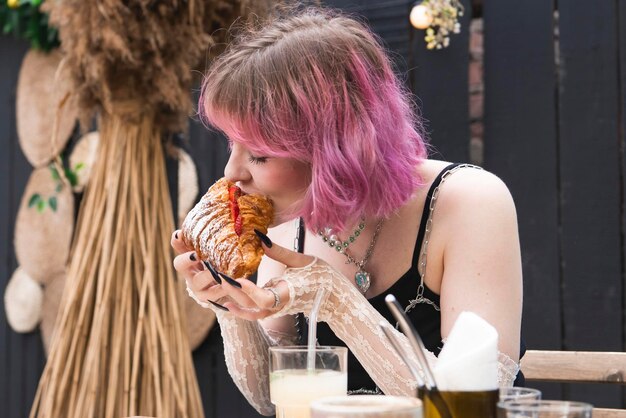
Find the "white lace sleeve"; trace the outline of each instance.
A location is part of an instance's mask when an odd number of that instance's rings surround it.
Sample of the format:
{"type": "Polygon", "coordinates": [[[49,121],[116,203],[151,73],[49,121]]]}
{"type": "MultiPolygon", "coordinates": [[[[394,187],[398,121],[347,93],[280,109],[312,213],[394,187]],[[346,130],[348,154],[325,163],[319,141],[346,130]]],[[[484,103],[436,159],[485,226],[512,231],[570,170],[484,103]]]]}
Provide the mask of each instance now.
{"type": "MultiPolygon", "coordinates": [[[[395,352],[378,326],[385,319],[345,277],[323,261],[316,259],[306,267],[287,269],[282,277],[272,281],[285,280],[289,290],[289,301],[275,316],[303,312],[306,316],[310,310],[318,289],[323,288],[328,289],[328,295],[322,306],[318,315],[320,321],[326,322],[333,331],[350,349],[370,376],[385,394],[392,395],[415,396],[417,384],[404,363],[395,352]]],[[[500,360],[499,384],[502,386],[511,385],[517,373],[517,364],[502,353],[500,360]]],[[[394,329],[393,331],[409,355],[413,355],[407,337],[394,329]]],[[[437,360],[434,354],[429,353],[428,359],[432,368],[437,360]]],[[[411,360],[417,365],[416,359],[411,360]]]]}
{"type": "Polygon", "coordinates": [[[236,385],[250,404],[262,415],[274,415],[275,409],[270,401],[269,384],[269,347],[276,345],[295,345],[294,336],[277,331],[265,330],[258,321],[250,321],[236,317],[230,313],[214,308],[209,304],[200,301],[193,292],[188,289],[189,295],[201,306],[214,310],[219,323],[224,346],[224,356],[228,371],[236,385]]]}
{"type": "Polygon", "coordinates": [[[275,409],[270,401],[269,382],[269,347],[276,345],[290,345],[294,342],[285,334],[266,331],[258,321],[250,321],[236,317],[227,312],[217,310],[216,314],[220,325],[224,346],[225,361],[229,372],[234,382],[251,405],[262,415],[274,415],[275,409]]]}
{"type": "Polygon", "coordinates": [[[501,352],[500,351],[498,358],[498,383],[500,387],[512,387],[515,380],[520,369],[519,364],[512,359],[507,355],[501,352]]]}

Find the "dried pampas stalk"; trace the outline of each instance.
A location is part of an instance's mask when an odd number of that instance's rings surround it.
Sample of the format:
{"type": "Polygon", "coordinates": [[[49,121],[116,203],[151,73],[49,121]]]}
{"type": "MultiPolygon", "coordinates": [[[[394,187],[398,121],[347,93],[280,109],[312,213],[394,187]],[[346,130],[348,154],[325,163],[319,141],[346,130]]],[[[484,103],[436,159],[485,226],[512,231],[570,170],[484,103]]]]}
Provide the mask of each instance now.
{"type": "Polygon", "coordinates": [[[170,235],[174,225],[168,188],[160,130],[154,125],[153,116],[145,116],[139,124],[130,125],[111,115],[102,118],[99,157],[96,163],[82,204],[71,254],[68,275],[50,355],[40,382],[30,417],[48,418],[121,417],[136,415],[163,417],[203,417],[203,411],[182,315],[181,289],[175,278],[171,263],[170,235]]]}

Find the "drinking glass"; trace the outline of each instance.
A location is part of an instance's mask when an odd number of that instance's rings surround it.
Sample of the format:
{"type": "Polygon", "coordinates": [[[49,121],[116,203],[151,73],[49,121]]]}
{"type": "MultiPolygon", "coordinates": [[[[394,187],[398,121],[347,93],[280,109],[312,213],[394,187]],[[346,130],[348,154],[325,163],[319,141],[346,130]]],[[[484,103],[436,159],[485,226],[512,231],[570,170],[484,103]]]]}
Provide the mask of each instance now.
{"type": "Polygon", "coordinates": [[[493,390],[479,391],[438,391],[438,393],[433,393],[427,390],[424,395],[424,418],[474,418],[478,417],[485,418],[497,418],[497,406],[499,395],[498,389],[493,390]],[[439,409],[442,403],[448,408],[449,416],[439,409]],[[439,396],[439,402],[437,402],[437,396],[439,396]]]}
{"type": "Polygon", "coordinates": [[[310,418],[310,402],[323,397],[347,395],[347,347],[315,347],[311,352],[311,358],[309,359],[307,346],[284,346],[282,347],[270,347],[270,395],[271,401],[276,407],[276,418],[310,418]]]}
{"type": "Polygon", "coordinates": [[[591,418],[593,406],[589,404],[580,402],[545,400],[521,400],[517,401],[507,401],[498,403],[498,418],[591,418]]]}
{"type": "Polygon", "coordinates": [[[409,397],[374,395],[355,395],[351,396],[329,397],[311,402],[311,418],[422,418],[422,402],[418,399],[409,397]]]}
{"type": "Polygon", "coordinates": [[[499,389],[499,401],[501,402],[517,400],[541,400],[541,392],[537,389],[522,387],[505,387],[499,389]]]}

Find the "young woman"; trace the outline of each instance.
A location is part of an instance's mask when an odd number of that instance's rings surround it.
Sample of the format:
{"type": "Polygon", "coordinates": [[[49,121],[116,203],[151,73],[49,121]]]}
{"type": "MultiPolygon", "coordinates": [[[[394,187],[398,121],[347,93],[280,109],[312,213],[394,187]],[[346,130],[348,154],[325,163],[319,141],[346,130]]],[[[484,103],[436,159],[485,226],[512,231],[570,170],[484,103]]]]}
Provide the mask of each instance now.
{"type": "Polygon", "coordinates": [[[395,324],[382,299],[390,292],[402,303],[435,359],[460,311],[474,311],[499,331],[500,385],[511,385],[518,372],[522,299],[522,274],[515,207],[507,187],[495,176],[476,167],[427,159],[426,147],[409,96],[393,72],[389,60],[377,39],[363,24],[337,13],[310,8],[291,16],[278,18],[261,28],[241,35],[212,65],[206,77],[199,107],[208,124],[227,135],[232,150],[224,175],[247,193],[260,193],[271,197],[277,215],[267,237],[262,235],[265,252],[256,284],[248,280],[219,280],[174,233],[172,244],[178,254],[173,265],[186,279],[191,297],[217,312],[223,336],[225,357],[233,379],[252,405],[265,415],[274,413],[269,398],[268,345],[294,343],[300,338],[295,314],[308,313],[317,290],[324,287],[330,292],[319,313],[318,342],[325,345],[345,344],[350,349],[349,389],[356,392],[379,391],[394,395],[413,395],[417,384],[377,328],[381,319],[395,324]],[[295,252],[294,243],[303,245],[303,253],[295,252]]]}

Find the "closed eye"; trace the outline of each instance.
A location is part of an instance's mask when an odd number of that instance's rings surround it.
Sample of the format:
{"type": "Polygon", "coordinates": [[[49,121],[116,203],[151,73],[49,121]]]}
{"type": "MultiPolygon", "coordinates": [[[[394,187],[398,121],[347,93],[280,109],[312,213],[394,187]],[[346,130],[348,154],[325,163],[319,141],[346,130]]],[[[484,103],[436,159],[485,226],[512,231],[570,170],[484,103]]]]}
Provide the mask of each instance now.
{"type": "Polygon", "coordinates": [[[258,157],[251,155],[249,157],[249,161],[254,164],[262,164],[266,162],[268,157],[258,157]]]}

